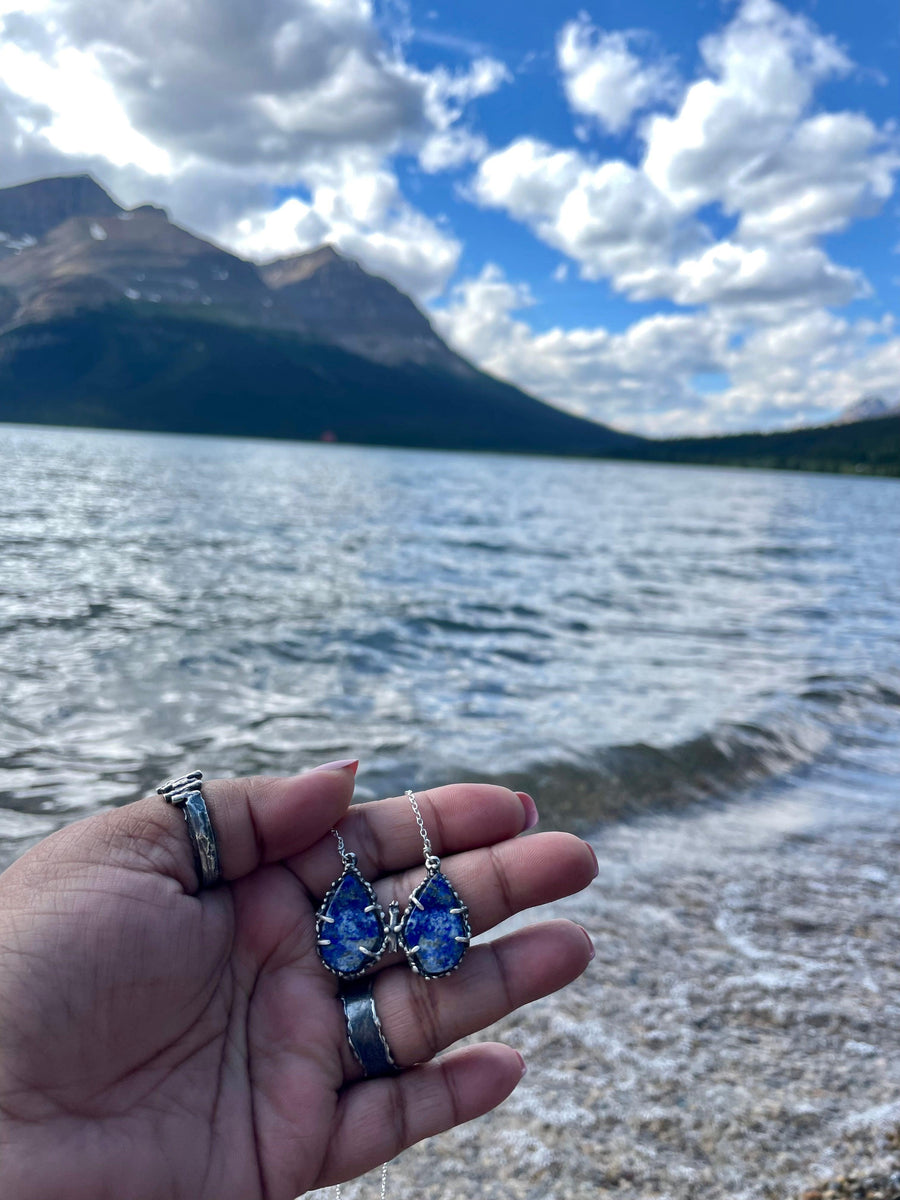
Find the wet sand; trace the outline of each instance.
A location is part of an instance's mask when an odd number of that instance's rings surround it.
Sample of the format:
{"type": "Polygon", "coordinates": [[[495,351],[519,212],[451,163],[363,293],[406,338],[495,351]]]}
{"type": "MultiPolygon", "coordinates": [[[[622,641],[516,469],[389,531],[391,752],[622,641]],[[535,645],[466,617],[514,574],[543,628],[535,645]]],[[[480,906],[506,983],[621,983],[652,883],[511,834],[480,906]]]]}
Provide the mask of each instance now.
{"type": "MultiPolygon", "coordinates": [[[[586,975],[563,993],[536,1004],[488,1031],[522,1049],[530,1072],[508,1103],[482,1120],[408,1151],[391,1166],[388,1192],[397,1200],[582,1200],[607,1195],[636,1200],[676,1200],[900,1195],[900,1012],[900,806],[880,801],[849,803],[847,781],[832,793],[813,782],[765,801],[608,827],[594,839],[601,873],[588,892],[540,912],[579,920],[594,937],[598,955],[586,975]]],[[[377,1174],[344,1189],[349,1200],[378,1196],[377,1174]]]]}

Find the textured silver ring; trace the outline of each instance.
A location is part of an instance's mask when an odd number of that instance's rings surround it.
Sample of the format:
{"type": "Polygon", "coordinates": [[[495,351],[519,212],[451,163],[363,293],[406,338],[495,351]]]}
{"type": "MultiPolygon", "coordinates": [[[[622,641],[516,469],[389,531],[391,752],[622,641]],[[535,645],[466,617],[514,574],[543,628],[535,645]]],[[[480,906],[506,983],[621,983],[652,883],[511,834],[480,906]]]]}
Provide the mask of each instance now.
{"type": "Polygon", "coordinates": [[[192,849],[197,876],[201,887],[208,888],[218,883],[222,878],[217,842],[207,807],[201,791],[202,772],[195,771],[169,781],[157,788],[157,793],[163,796],[167,802],[180,807],[185,820],[192,849]]]}
{"type": "Polygon", "coordinates": [[[362,979],[345,985],[340,992],[345,1017],[348,1040],[354,1055],[368,1078],[400,1073],[395,1063],[381,1026],[374,1003],[372,979],[362,979]]]}

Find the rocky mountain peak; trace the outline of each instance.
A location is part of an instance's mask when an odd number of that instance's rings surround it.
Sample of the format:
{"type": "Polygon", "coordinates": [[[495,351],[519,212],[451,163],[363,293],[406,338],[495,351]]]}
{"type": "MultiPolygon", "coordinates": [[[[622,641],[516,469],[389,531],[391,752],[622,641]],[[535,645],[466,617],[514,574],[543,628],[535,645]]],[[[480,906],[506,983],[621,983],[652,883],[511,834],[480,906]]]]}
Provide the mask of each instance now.
{"type": "Polygon", "coordinates": [[[0,327],[18,327],[116,304],[159,305],[243,325],[290,330],[385,365],[419,364],[471,377],[474,368],[448,348],[412,299],[389,281],[371,273],[329,244],[261,264],[252,263],[172,223],[165,209],[149,202],[127,210],[118,205],[90,175],[49,178],[0,190],[0,238],[0,327]]]}
{"type": "Polygon", "coordinates": [[[342,266],[354,271],[361,271],[359,265],[353,260],[342,256],[333,245],[326,243],[316,249],[270,261],[259,266],[259,271],[270,287],[278,289],[308,279],[321,270],[342,266]]]}
{"type": "Polygon", "coordinates": [[[371,274],[356,261],[341,254],[329,243],[312,250],[261,264],[258,269],[266,284],[276,292],[283,306],[290,309],[306,329],[326,340],[334,341],[369,359],[385,363],[412,362],[435,365],[459,372],[471,371],[470,366],[452,352],[434,331],[428,319],[411,298],[385,279],[371,274]]]}
{"type": "Polygon", "coordinates": [[[837,419],[837,423],[843,424],[895,415],[900,411],[900,402],[896,401],[892,402],[878,395],[870,394],[862,397],[847,407],[837,419]]]}
{"type": "Polygon", "coordinates": [[[32,244],[65,220],[73,216],[113,216],[124,211],[91,175],[79,174],[34,180],[0,190],[0,248],[8,253],[32,244]]]}

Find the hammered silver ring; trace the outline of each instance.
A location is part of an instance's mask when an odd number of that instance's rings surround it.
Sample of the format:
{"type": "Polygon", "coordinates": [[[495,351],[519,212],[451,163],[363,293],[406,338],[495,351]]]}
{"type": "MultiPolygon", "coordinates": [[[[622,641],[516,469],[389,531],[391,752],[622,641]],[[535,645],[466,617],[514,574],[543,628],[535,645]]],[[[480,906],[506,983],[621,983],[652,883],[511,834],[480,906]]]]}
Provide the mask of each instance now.
{"type": "Polygon", "coordinates": [[[194,771],[164,783],[157,788],[157,794],[162,795],[167,802],[181,808],[185,820],[192,849],[197,876],[201,887],[208,888],[220,883],[222,876],[217,841],[208,810],[201,789],[202,772],[194,771]]]}
{"type": "Polygon", "coordinates": [[[374,1003],[372,978],[365,978],[344,985],[339,992],[344,1012],[348,1040],[352,1051],[367,1078],[397,1074],[400,1069],[396,1064],[383,1032],[374,1003]]]}

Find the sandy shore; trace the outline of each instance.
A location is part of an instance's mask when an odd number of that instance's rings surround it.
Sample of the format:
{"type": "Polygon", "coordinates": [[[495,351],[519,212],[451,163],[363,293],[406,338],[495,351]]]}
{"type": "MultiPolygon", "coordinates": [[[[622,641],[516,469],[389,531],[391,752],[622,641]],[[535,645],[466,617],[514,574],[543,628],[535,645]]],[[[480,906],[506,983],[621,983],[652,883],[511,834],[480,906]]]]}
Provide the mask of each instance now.
{"type": "MultiPolygon", "coordinates": [[[[602,871],[589,892],[548,909],[584,923],[596,941],[597,957],[587,975],[564,993],[532,1006],[490,1031],[524,1051],[530,1072],[512,1098],[493,1115],[406,1152],[390,1169],[389,1195],[398,1200],[588,1200],[600,1196],[670,1200],[900,1195],[900,1077],[900,811],[884,803],[847,804],[846,791],[831,796],[811,784],[774,800],[611,827],[594,841],[602,871]]],[[[345,1189],[348,1200],[379,1196],[375,1175],[345,1189]]]]}

